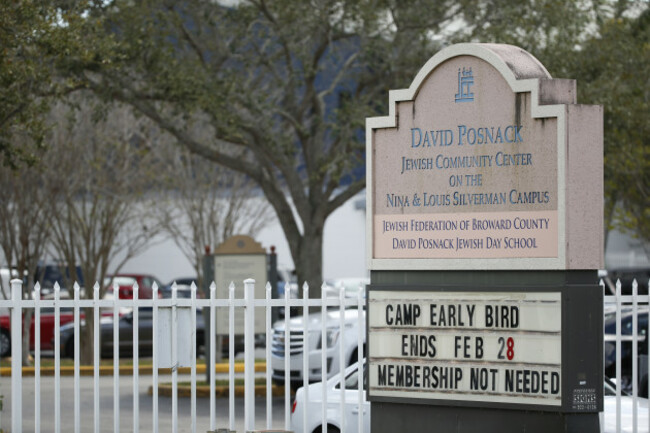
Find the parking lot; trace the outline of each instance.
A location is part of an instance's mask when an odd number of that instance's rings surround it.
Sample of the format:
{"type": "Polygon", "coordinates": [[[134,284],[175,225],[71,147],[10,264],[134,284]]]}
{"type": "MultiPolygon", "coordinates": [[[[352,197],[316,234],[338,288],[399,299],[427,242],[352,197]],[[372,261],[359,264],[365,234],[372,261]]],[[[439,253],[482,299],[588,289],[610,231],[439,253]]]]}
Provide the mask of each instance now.
{"type": "MultiPolygon", "coordinates": [[[[133,384],[131,376],[121,376],[119,384],[119,431],[133,431],[134,414],[133,409],[133,384]]],[[[100,381],[100,432],[115,432],[114,423],[113,376],[101,376],[100,381]]],[[[41,377],[41,402],[40,415],[42,422],[40,428],[42,432],[55,432],[54,383],[55,377],[41,377]]],[[[151,376],[140,376],[138,394],[139,409],[138,424],[140,431],[153,431],[153,398],[147,393],[152,383],[151,376]]],[[[81,422],[80,431],[93,431],[94,426],[93,411],[93,377],[81,377],[80,382],[81,408],[81,422]]],[[[74,388],[73,377],[61,377],[61,431],[74,431],[73,398],[74,388]]],[[[34,377],[23,377],[23,431],[35,431],[34,377]]],[[[13,403],[8,396],[11,385],[10,377],[0,377],[0,390],[5,396],[1,413],[0,428],[9,432],[11,425],[11,407],[13,403]]],[[[159,414],[158,423],[159,431],[173,431],[172,418],[172,397],[159,395],[159,414]]],[[[210,431],[210,398],[196,398],[196,431],[210,431]]],[[[191,432],[191,398],[178,398],[178,432],[191,432]]],[[[228,398],[216,398],[216,428],[229,428],[229,405],[228,398]]],[[[278,429],[284,428],[284,397],[274,397],[273,402],[273,418],[272,427],[278,429]]],[[[256,429],[266,429],[266,398],[256,398],[256,429]]],[[[235,398],[235,431],[244,431],[244,398],[235,398]]],[[[179,375],[179,383],[189,382],[190,375],[179,375]]],[[[160,382],[171,382],[171,377],[160,376],[160,382]]]]}

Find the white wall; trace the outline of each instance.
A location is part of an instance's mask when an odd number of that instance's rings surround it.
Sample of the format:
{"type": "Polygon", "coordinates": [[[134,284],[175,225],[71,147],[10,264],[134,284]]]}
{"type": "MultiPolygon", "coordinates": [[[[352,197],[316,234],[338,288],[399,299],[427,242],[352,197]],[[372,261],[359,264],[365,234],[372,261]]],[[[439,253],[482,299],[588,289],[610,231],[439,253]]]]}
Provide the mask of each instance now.
{"type": "Polygon", "coordinates": [[[605,260],[606,268],[610,269],[634,267],[650,267],[650,258],[646,256],[645,252],[640,241],[626,234],[617,231],[613,231],[609,233],[605,260]]]}
{"type": "MultiPolygon", "coordinates": [[[[365,191],[347,202],[333,213],[326,222],[324,233],[323,278],[367,277],[365,262],[365,191]]],[[[168,283],[175,278],[193,276],[194,272],[190,263],[172,240],[159,238],[159,243],[149,248],[141,254],[128,261],[122,269],[121,272],[145,273],[154,275],[164,283],[168,283]]],[[[256,240],[270,253],[270,246],[275,246],[278,259],[278,267],[292,270],[294,267],[288,244],[279,223],[275,220],[271,225],[260,233],[256,240]]]]}

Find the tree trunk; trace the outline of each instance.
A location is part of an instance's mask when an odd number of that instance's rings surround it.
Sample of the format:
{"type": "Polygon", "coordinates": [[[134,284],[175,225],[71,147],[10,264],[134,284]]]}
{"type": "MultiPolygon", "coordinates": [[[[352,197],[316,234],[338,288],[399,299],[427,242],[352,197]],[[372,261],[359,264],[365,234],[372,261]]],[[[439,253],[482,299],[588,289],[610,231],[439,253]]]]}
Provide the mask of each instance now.
{"type": "MultiPolygon", "coordinates": [[[[84,308],[83,312],[85,316],[85,325],[81,327],[80,336],[80,361],[81,365],[93,365],[94,357],[94,348],[93,344],[94,332],[94,308],[84,308]]],[[[100,347],[100,357],[101,355],[101,345],[100,347]]]]}
{"type": "MultiPolygon", "coordinates": [[[[324,223],[320,222],[316,222],[309,228],[307,228],[297,243],[298,245],[298,250],[292,252],[296,269],[300,297],[303,296],[302,288],[304,283],[307,282],[309,286],[309,298],[321,298],[321,293],[322,279],[323,229],[324,223]]],[[[290,242],[290,245],[294,243],[290,242]]]]}
{"type": "Polygon", "coordinates": [[[32,366],[32,360],[30,356],[30,331],[33,314],[33,308],[29,308],[24,310],[23,316],[22,349],[22,359],[21,361],[23,366],[32,366]]]}

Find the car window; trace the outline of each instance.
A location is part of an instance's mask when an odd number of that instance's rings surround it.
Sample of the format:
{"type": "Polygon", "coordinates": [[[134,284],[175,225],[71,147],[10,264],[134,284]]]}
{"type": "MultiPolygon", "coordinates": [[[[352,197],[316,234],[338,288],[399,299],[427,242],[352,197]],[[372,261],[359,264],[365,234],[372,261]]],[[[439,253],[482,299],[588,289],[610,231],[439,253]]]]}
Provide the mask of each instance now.
{"type": "Polygon", "coordinates": [[[643,335],[647,335],[648,321],[648,315],[646,314],[640,314],[638,318],[638,322],[639,334],[643,335]]]}
{"type": "Polygon", "coordinates": [[[152,307],[140,307],[138,312],[139,318],[144,319],[152,319],[153,317],[153,311],[152,307]]]}
{"type": "MultiPolygon", "coordinates": [[[[632,326],[632,316],[628,314],[621,318],[621,335],[627,335],[631,334],[632,326]]],[[[616,320],[615,315],[611,315],[606,319],[605,332],[609,334],[616,334],[616,320]]]]}
{"type": "MultiPolygon", "coordinates": [[[[605,376],[604,385],[604,395],[607,396],[614,396],[617,394],[616,385],[612,380],[606,377],[605,376]]],[[[629,395],[626,391],[622,390],[621,391],[621,395],[623,396],[627,396],[629,395]]]]}
{"type": "Polygon", "coordinates": [[[34,282],[38,281],[44,289],[53,287],[55,283],[58,283],[61,288],[67,288],[67,284],[72,282],[77,282],[80,286],[84,287],[84,282],[80,266],[76,266],[76,274],[75,278],[71,278],[69,269],[65,266],[51,265],[39,265],[36,270],[34,277],[34,282]]]}
{"type": "MultiPolygon", "coordinates": [[[[633,328],[633,319],[632,314],[623,319],[621,325],[621,333],[624,335],[631,335],[633,328]]],[[[647,329],[648,319],[648,315],[639,314],[637,324],[639,334],[646,335],[647,329]]],[[[614,331],[615,333],[615,326],[614,331]]]]}
{"type": "Polygon", "coordinates": [[[176,280],[177,284],[191,286],[192,282],[193,283],[197,284],[195,278],[183,278],[176,280]]]}
{"type": "MultiPolygon", "coordinates": [[[[621,319],[621,335],[632,335],[633,319],[632,313],[625,312],[621,319]]],[[[648,333],[648,313],[644,311],[638,313],[638,334],[645,337],[648,333]]],[[[605,334],[614,335],[616,334],[616,319],[615,314],[608,314],[605,319],[605,334]]]]}
{"type": "MultiPolygon", "coordinates": [[[[348,375],[345,379],[345,388],[348,389],[357,389],[358,387],[358,369],[356,369],[348,375]]],[[[334,388],[336,389],[340,389],[340,383],[334,388]]],[[[365,384],[365,380],[364,378],[364,382],[365,384]]]]}

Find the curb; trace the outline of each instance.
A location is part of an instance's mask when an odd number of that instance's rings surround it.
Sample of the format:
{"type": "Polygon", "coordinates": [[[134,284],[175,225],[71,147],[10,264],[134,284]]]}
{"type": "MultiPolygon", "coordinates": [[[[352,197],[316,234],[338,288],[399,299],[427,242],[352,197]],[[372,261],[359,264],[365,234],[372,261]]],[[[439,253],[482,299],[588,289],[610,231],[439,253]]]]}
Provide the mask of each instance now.
{"type": "MultiPolygon", "coordinates": [[[[79,372],[80,376],[94,376],[94,366],[79,366],[79,372]]],[[[229,373],[229,364],[224,363],[215,364],[215,373],[221,373],[225,374],[229,373]]],[[[60,367],[60,376],[74,376],[75,368],[70,366],[60,367]]],[[[138,375],[150,375],[154,372],[151,365],[139,366],[138,371],[138,375]]],[[[113,366],[99,366],[99,376],[113,375],[113,366]]],[[[133,375],[133,366],[120,366],[118,370],[120,375],[133,375]]],[[[35,367],[22,367],[22,376],[27,377],[31,377],[35,376],[35,367]]],[[[42,376],[55,376],[55,367],[45,367],[40,369],[42,376]]],[[[266,362],[257,362],[255,365],[255,372],[266,372],[266,362]]],[[[0,370],[0,376],[11,376],[12,367],[2,367],[0,370]]],[[[244,373],[244,363],[235,363],[234,368],[234,373],[244,373]]],[[[196,367],[196,374],[206,374],[206,364],[198,364],[196,367]]],[[[191,367],[179,367],[177,373],[184,374],[191,374],[191,367]]],[[[159,374],[171,374],[172,369],[168,368],[159,368],[159,374]]]]}

